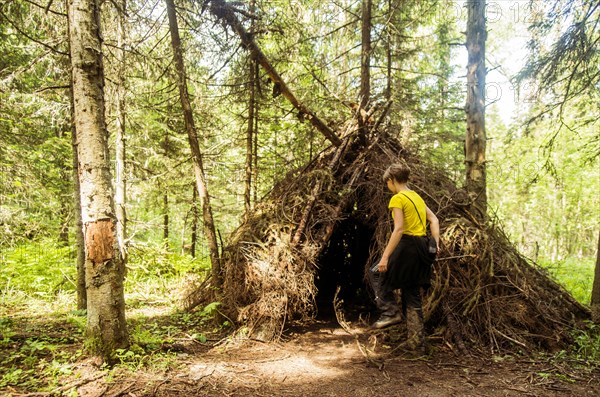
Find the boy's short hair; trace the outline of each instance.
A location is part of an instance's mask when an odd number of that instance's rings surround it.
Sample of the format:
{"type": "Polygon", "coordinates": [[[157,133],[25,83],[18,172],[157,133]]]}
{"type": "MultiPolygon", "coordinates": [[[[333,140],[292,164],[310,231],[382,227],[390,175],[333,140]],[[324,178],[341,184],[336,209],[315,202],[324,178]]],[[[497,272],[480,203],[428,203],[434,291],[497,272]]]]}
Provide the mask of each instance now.
{"type": "Polygon", "coordinates": [[[388,180],[392,179],[400,183],[404,183],[408,182],[410,174],[410,168],[406,164],[400,163],[396,163],[389,166],[383,175],[383,180],[386,184],[388,180]]]}

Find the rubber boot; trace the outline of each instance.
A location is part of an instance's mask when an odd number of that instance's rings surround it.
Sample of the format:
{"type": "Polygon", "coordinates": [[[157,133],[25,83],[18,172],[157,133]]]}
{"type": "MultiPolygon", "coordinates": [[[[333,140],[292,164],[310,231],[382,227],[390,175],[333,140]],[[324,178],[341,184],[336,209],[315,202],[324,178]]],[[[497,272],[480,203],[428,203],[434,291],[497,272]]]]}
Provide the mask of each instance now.
{"type": "Polygon", "coordinates": [[[407,322],[407,339],[406,346],[411,350],[420,352],[424,352],[425,348],[424,343],[424,331],[422,310],[419,308],[407,308],[406,320],[407,322]]]}

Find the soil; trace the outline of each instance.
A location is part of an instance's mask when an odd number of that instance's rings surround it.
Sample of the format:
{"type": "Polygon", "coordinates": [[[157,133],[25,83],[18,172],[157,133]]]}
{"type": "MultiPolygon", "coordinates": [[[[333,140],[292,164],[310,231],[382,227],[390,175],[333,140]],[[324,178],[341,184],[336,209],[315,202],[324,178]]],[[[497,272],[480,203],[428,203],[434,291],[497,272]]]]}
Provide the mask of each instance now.
{"type": "Polygon", "coordinates": [[[487,358],[458,356],[448,345],[436,345],[435,338],[430,338],[428,355],[420,355],[403,350],[399,342],[391,342],[390,332],[373,333],[367,329],[351,329],[349,333],[334,323],[316,323],[307,328],[292,330],[286,333],[283,341],[275,343],[252,341],[205,344],[189,340],[171,346],[172,351],[177,350],[174,366],[164,371],[145,369],[135,371],[121,370],[108,375],[88,362],[81,363],[73,374],[72,381],[60,388],[65,391],[75,386],[80,397],[154,396],[357,396],[490,396],[600,396],[600,368],[564,359],[537,358],[508,356],[487,358]]]}

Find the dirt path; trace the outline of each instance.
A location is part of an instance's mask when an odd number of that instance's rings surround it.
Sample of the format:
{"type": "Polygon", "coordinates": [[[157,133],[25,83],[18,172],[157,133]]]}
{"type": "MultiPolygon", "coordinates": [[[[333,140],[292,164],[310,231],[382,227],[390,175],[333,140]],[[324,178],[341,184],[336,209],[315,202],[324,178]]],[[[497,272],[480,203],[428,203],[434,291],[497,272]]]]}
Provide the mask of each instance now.
{"type": "MultiPolygon", "coordinates": [[[[510,358],[492,360],[460,359],[447,348],[436,347],[428,358],[413,357],[399,350],[391,354],[366,357],[363,349],[375,340],[364,332],[355,337],[336,327],[323,326],[309,331],[290,335],[287,341],[279,343],[246,342],[242,345],[222,345],[203,352],[198,345],[191,344],[176,356],[177,367],[162,373],[142,371],[118,373],[111,380],[104,377],[89,382],[85,381],[99,375],[91,366],[80,367],[78,393],[80,397],[155,396],[329,396],[434,396],[438,397],[453,396],[600,396],[600,369],[579,367],[562,362],[533,362],[526,359],[510,358]]],[[[379,347],[379,353],[385,353],[386,347],[379,347]]]]}

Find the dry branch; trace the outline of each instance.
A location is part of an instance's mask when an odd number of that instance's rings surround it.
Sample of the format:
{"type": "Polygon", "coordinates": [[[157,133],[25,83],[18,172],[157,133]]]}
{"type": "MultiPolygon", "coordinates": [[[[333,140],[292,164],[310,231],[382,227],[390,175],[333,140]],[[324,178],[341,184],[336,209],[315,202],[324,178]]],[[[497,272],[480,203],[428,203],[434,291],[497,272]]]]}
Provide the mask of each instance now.
{"type": "Polygon", "coordinates": [[[245,48],[250,52],[252,57],[265,71],[269,76],[274,84],[278,86],[282,95],[298,110],[300,118],[307,118],[315,128],[325,136],[330,141],[337,146],[341,145],[341,140],[315,113],[311,111],[295,96],[257,44],[252,35],[245,29],[235,13],[235,9],[222,0],[210,0],[210,10],[214,16],[223,21],[233,29],[239,36],[245,48]]]}

